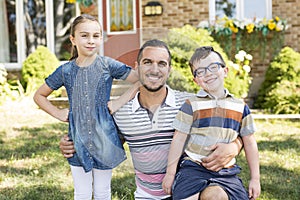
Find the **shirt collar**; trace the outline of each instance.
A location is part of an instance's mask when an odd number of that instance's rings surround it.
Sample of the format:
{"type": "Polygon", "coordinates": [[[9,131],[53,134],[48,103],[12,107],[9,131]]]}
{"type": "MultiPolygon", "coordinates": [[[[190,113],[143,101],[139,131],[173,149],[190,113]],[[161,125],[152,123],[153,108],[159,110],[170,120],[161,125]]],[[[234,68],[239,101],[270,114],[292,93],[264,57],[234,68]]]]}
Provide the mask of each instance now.
{"type": "MultiPolygon", "coordinates": [[[[167,105],[171,107],[176,107],[175,93],[174,92],[168,85],[167,88],[167,95],[164,102],[163,101],[162,105],[167,105]]],[[[136,112],[139,108],[143,108],[142,107],[139,102],[138,97],[140,95],[140,91],[138,91],[133,100],[132,107],[132,112],[136,112]]]]}
{"type": "MultiPolygon", "coordinates": [[[[195,95],[198,97],[204,98],[207,97],[214,99],[215,98],[204,90],[202,89],[195,95]]],[[[230,93],[227,89],[223,90],[225,91],[224,98],[231,97],[235,96],[234,95],[230,93]]]]}

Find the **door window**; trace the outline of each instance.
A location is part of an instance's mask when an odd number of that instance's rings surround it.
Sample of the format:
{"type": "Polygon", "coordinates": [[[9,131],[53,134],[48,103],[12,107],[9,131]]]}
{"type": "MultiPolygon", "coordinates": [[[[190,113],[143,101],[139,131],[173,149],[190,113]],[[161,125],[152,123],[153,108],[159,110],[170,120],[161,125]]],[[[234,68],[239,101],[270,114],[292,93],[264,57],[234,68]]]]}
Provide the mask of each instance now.
{"type": "Polygon", "coordinates": [[[107,32],[109,34],[122,34],[135,33],[136,31],[136,27],[135,23],[136,19],[135,12],[135,0],[107,0],[107,25],[108,23],[107,32]]]}
{"type": "Polygon", "coordinates": [[[17,62],[17,51],[16,24],[16,15],[15,2],[13,1],[6,1],[2,0],[0,4],[0,15],[4,17],[0,18],[0,49],[0,63],[15,62],[17,62]]]}

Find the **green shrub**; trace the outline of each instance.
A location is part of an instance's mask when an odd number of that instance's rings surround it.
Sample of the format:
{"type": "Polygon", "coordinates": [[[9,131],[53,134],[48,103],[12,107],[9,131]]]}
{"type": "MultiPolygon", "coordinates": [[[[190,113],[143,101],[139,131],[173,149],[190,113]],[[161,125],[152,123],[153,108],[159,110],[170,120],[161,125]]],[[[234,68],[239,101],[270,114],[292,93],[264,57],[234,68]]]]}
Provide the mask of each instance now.
{"type": "Polygon", "coordinates": [[[284,47],[281,51],[274,59],[271,63],[266,73],[265,79],[259,92],[257,100],[255,102],[255,107],[258,108],[270,110],[273,113],[300,113],[299,110],[300,105],[299,101],[300,97],[300,54],[296,52],[292,49],[288,47],[284,47]]]}
{"type": "Polygon", "coordinates": [[[2,104],[6,99],[7,94],[11,93],[10,92],[9,84],[7,82],[7,72],[4,65],[2,64],[0,64],[0,104],[2,104]]]}
{"type": "Polygon", "coordinates": [[[29,55],[23,63],[22,70],[22,80],[21,82],[27,94],[29,94],[35,91],[38,87],[44,83],[44,79],[56,69],[59,65],[59,61],[53,53],[47,48],[43,46],[38,46],[36,50],[37,51],[35,51],[29,55]]]}
{"type": "Polygon", "coordinates": [[[6,70],[4,65],[0,63],[0,105],[4,103],[7,100],[14,100],[18,98],[22,93],[22,88],[20,85],[19,81],[15,80],[7,80],[7,76],[8,74],[6,70]]]}
{"type": "MultiPolygon", "coordinates": [[[[171,88],[182,91],[186,91],[195,93],[199,91],[199,86],[195,84],[193,80],[193,76],[190,70],[188,63],[195,49],[201,46],[211,46],[222,55],[223,58],[229,69],[229,73],[227,78],[225,80],[225,87],[232,93],[237,97],[245,97],[245,92],[247,95],[248,91],[250,82],[249,83],[250,78],[248,73],[236,69],[229,61],[227,56],[224,51],[217,42],[216,43],[207,30],[203,29],[198,29],[189,25],[187,25],[181,28],[175,28],[171,29],[166,40],[172,54],[172,65],[173,69],[168,80],[168,84],[171,88]]],[[[242,66],[240,62],[236,61],[235,60],[235,64],[242,66]]]]}

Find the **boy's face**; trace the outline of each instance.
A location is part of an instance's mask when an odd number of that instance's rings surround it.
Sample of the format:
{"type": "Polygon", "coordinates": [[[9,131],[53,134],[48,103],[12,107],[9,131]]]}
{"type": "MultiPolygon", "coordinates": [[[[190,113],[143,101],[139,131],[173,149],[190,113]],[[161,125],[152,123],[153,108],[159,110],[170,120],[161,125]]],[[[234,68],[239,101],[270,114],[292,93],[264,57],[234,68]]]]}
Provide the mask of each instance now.
{"type": "Polygon", "coordinates": [[[151,46],[147,47],[143,50],[142,57],[139,64],[137,62],[136,64],[138,68],[139,75],[139,79],[141,83],[147,90],[151,92],[155,92],[161,89],[165,85],[170,73],[171,66],[169,64],[169,56],[168,52],[165,48],[159,47],[149,47],[151,46]]]}
{"type": "Polygon", "coordinates": [[[227,75],[228,71],[228,68],[223,66],[219,64],[212,64],[215,63],[222,63],[221,59],[220,58],[216,53],[212,52],[205,58],[200,60],[200,62],[195,62],[193,65],[193,71],[195,72],[196,70],[204,72],[200,76],[198,72],[198,76],[194,76],[194,81],[206,91],[210,93],[214,93],[223,92],[224,90],[224,79],[227,75]],[[209,69],[206,67],[210,66],[209,69]]]}

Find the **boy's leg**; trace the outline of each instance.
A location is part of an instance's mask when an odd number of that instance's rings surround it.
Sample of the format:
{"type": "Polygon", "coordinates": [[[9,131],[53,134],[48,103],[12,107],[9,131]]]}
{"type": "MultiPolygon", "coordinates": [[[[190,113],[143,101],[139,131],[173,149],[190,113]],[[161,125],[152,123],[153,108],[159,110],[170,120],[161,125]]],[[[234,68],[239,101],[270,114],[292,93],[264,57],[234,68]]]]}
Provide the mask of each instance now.
{"type": "Polygon", "coordinates": [[[110,200],[111,198],[111,186],[112,170],[105,170],[93,169],[94,191],[94,200],[110,200]]]}
{"type": "Polygon", "coordinates": [[[219,186],[209,186],[203,190],[200,195],[200,199],[199,197],[199,193],[196,194],[185,199],[183,200],[213,200],[228,200],[228,196],[226,192],[219,186]]]}
{"type": "Polygon", "coordinates": [[[228,196],[226,192],[219,186],[208,186],[208,187],[204,189],[201,193],[200,198],[200,200],[213,200],[211,199],[220,200],[228,200],[228,196]]]}
{"type": "Polygon", "coordinates": [[[82,167],[75,166],[71,166],[70,165],[73,178],[74,190],[74,200],[88,200],[92,199],[92,184],[93,182],[92,173],[91,171],[87,173],[86,173],[82,167]]]}
{"type": "Polygon", "coordinates": [[[199,193],[201,193],[205,188],[209,186],[209,181],[208,181],[211,177],[211,176],[207,171],[207,170],[198,164],[193,162],[189,160],[183,160],[180,164],[179,169],[176,175],[172,188],[172,195],[173,199],[199,199],[199,193]]]}

